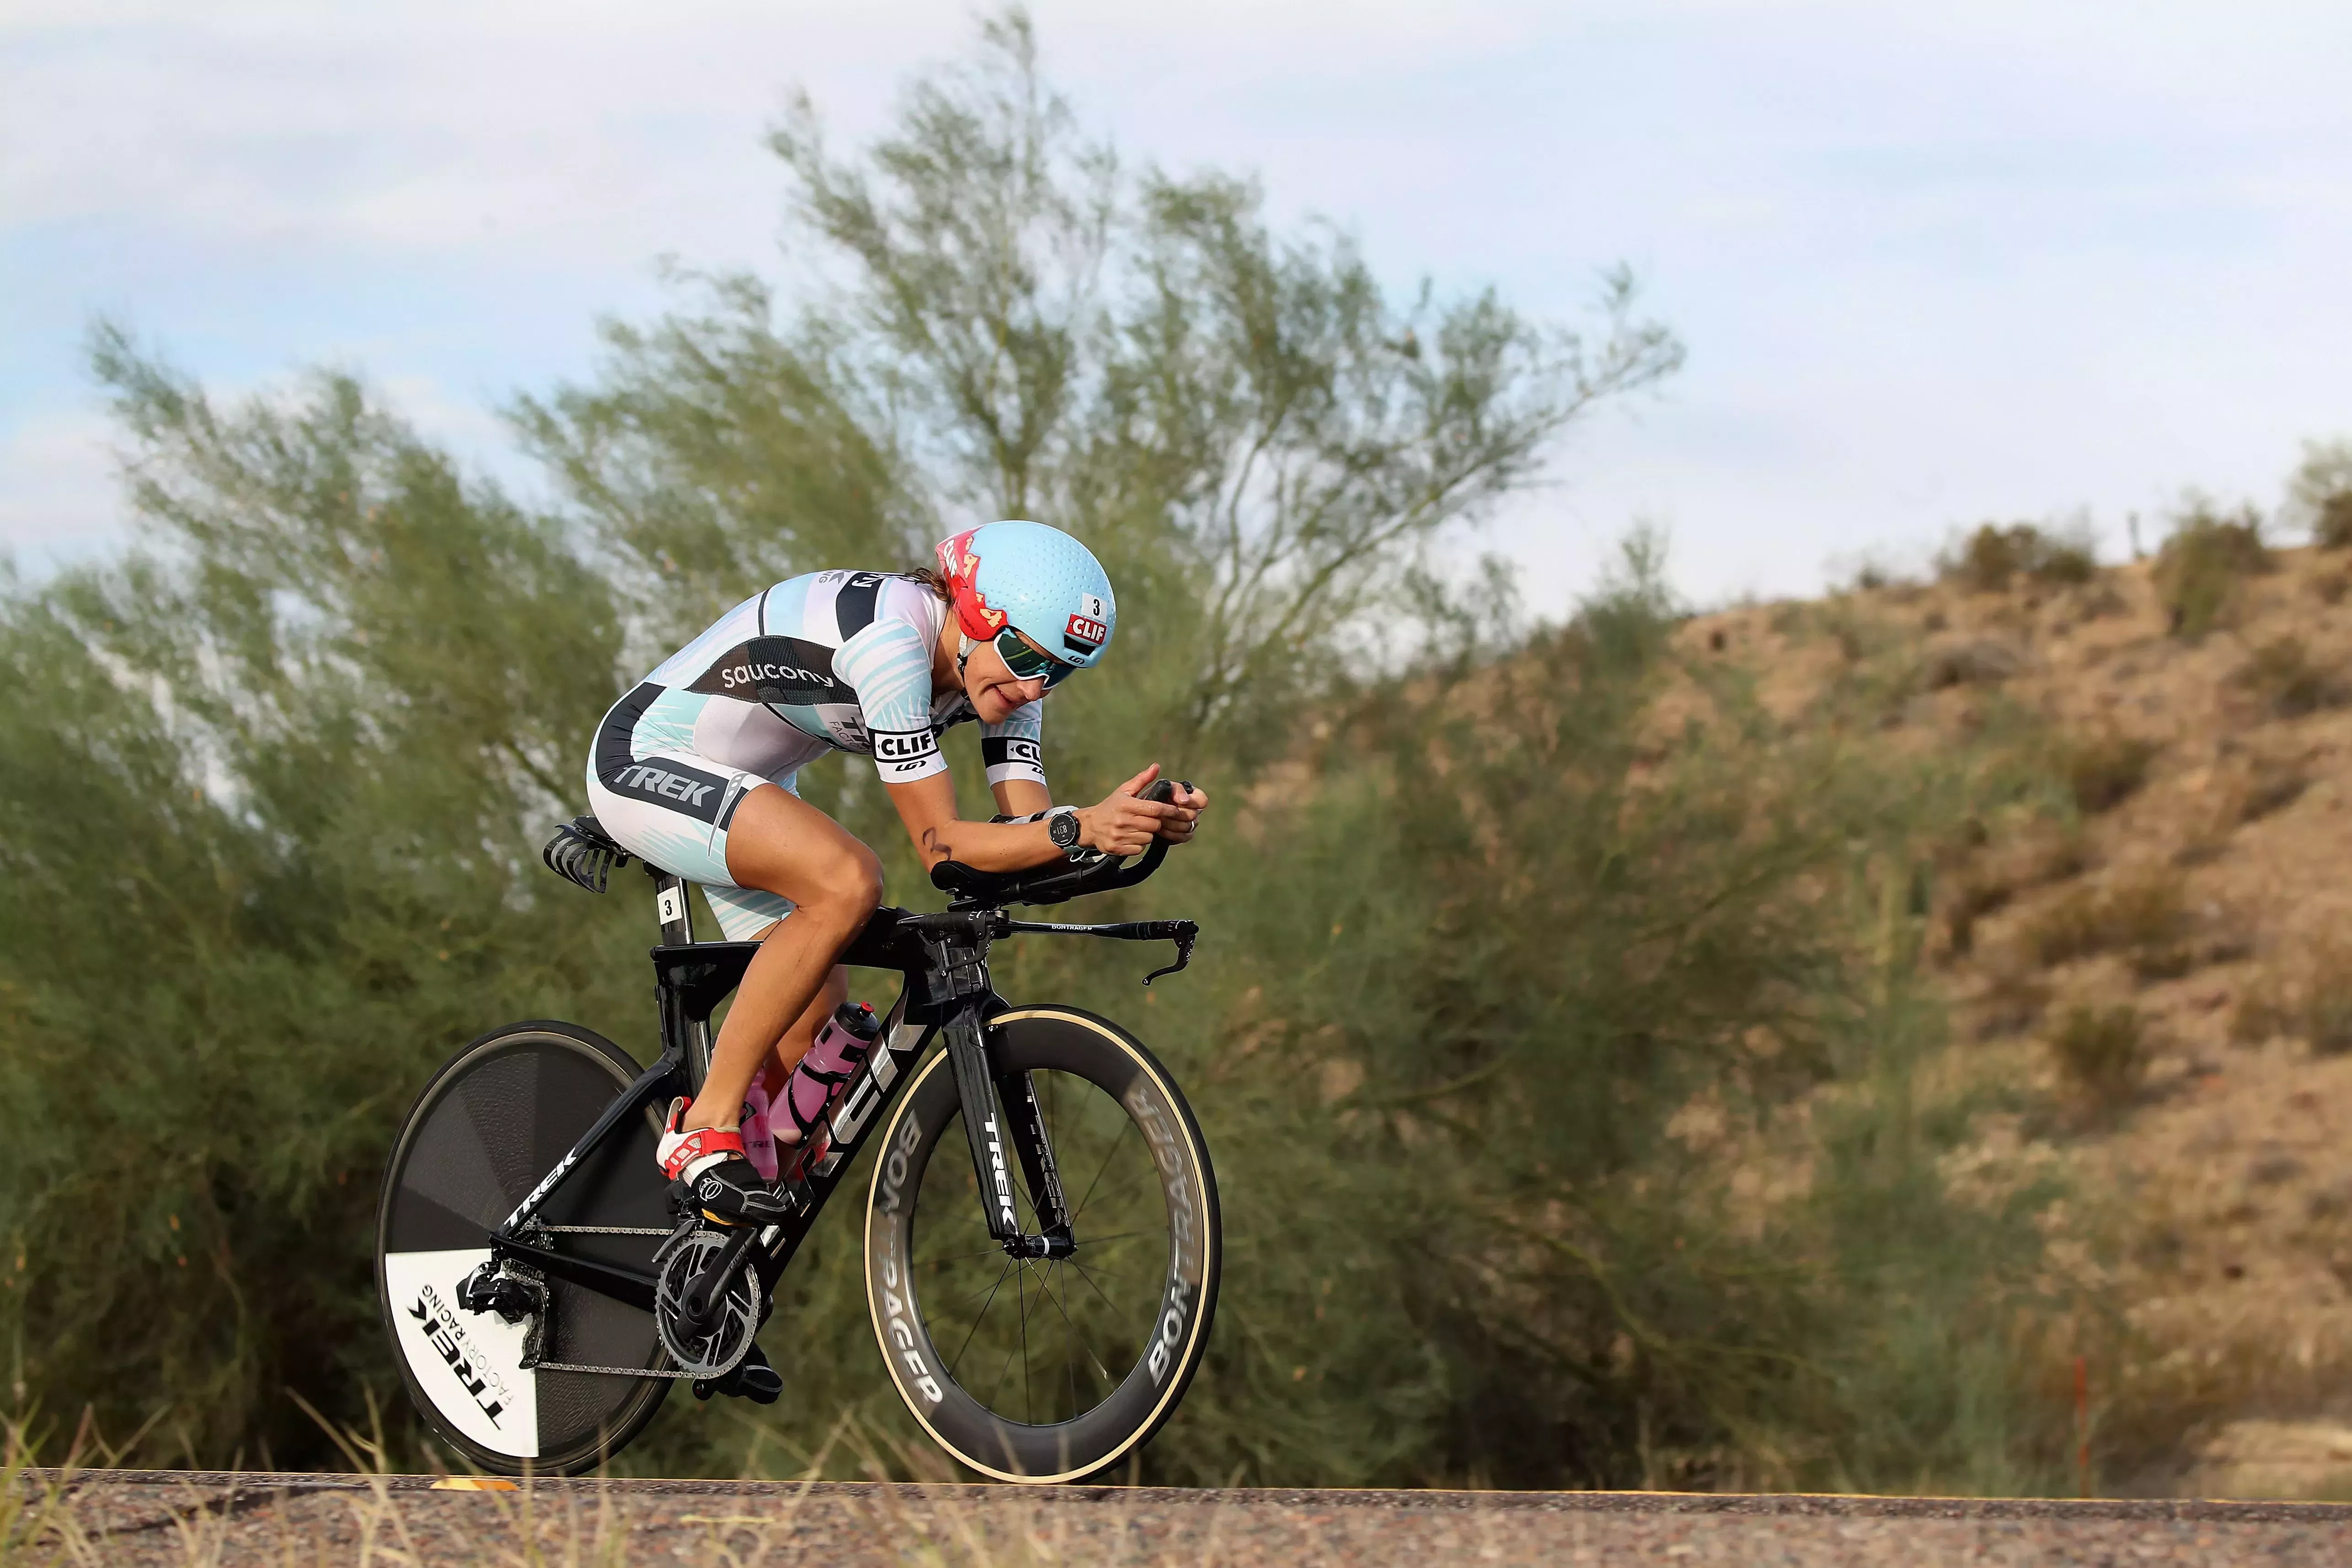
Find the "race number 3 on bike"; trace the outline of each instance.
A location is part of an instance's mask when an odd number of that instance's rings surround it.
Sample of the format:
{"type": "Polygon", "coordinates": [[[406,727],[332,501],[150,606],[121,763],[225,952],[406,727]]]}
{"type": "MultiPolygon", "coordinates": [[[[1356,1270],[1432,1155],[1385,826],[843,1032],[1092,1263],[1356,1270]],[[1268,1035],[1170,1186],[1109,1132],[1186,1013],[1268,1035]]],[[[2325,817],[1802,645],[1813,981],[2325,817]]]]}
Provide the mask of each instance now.
{"type": "Polygon", "coordinates": [[[1196,830],[1207,794],[1148,765],[1095,806],[1054,805],[1041,761],[1042,708],[1059,683],[1104,658],[1118,622],[1110,580],[1077,539],[1034,521],[997,521],[942,541],[936,570],[815,572],[776,584],[730,610],[613,706],[597,730],[585,779],[593,812],[557,831],[548,865],[595,893],[633,857],[654,875],[663,944],[653,950],[664,1051],[650,1068],[579,1027],[538,1021],[486,1034],[444,1066],[412,1109],[386,1172],[376,1249],[383,1313],[410,1392],[440,1438],[483,1469],[572,1473],[603,1463],[648,1421],[672,1380],[772,1403],[786,1385],[755,1343],[781,1274],[886,1107],[866,1222],[868,1301],[883,1358],[911,1412],[958,1460],[1001,1479],[1072,1480],[1132,1454],[1172,1411],[1204,1350],[1222,1255],[1214,1179],[1192,1111],[1163,1066],[1117,1024],[1070,1007],[1008,1007],[988,978],[989,945],[1015,932],[1175,940],[1181,969],[1198,928],[1179,919],[1072,926],[1013,920],[1005,909],[1139,883],[1196,830]],[[798,768],[831,749],[868,755],[949,910],[927,915],[886,907],[876,853],[793,791],[798,768]],[[999,816],[961,821],[939,737],[974,719],[999,816]],[[905,989],[884,1015],[846,1000],[848,965],[898,971],[905,989]],[[686,883],[700,883],[725,940],[696,943],[686,883]],[[931,1157],[957,1125],[971,1163],[931,1157]],[[714,1042],[709,1017],[733,993],[714,1042]]]}

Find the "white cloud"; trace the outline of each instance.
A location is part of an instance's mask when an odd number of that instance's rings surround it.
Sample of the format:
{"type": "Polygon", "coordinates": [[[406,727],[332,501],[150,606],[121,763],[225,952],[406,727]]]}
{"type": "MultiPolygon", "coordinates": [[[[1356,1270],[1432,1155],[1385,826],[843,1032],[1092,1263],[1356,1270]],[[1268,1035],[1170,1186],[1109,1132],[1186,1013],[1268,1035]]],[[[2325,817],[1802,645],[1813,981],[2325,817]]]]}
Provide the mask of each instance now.
{"type": "Polygon", "coordinates": [[[126,508],[121,504],[110,423],[95,411],[38,414],[0,435],[0,551],[32,551],[37,562],[81,558],[120,542],[126,536],[126,508]]]}

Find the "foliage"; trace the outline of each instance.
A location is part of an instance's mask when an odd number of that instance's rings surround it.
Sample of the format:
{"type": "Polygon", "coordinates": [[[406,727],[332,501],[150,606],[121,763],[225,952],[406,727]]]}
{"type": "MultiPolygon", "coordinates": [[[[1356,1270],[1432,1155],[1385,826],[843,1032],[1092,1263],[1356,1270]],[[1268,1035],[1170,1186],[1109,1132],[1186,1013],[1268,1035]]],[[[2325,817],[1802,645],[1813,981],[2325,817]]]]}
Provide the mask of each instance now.
{"type": "MultiPolygon", "coordinates": [[[[1211,832],[1128,907],[1194,913],[1209,931],[1193,972],[1141,994],[1133,954],[1013,941],[995,967],[1008,996],[1066,998],[1132,1019],[1192,1089],[1224,1185],[1231,1254],[1213,1363],[1146,1464],[1161,1479],[2033,1488],[2049,1483],[2053,1414],[2035,1399],[2039,1191],[1964,1201],[1938,1172],[1987,1094],[1927,1073],[1942,1024],[1916,972],[1937,832],[2048,783],[1999,732],[1927,757],[1854,741],[1918,667],[1902,637],[1864,625],[1815,723],[1773,717],[1734,668],[1677,659],[1654,539],[1565,628],[1514,632],[1506,584],[1439,570],[1483,506],[1521,482],[1577,413],[1665,372],[1676,351],[1611,288],[1595,342],[1525,322],[1491,296],[1391,303],[1344,237],[1274,235],[1241,182],[1123,175],[1041,81],[1018,14],[990,24],[979,59],[919,83],[892,133],[857,160],[830,155],[803,106],[776,134],[827,280],[790,310],[752,279],[703,280],[659,323],[609,327],[599,379],[520,402],[516,426],[558,482],[562,512],[541,517],[458,471],[345,376],[226,409],[111,331],[97,341],[151,532],[140,554],[0,596],[0,643],[19,677],[0,698],[0,1229],[15,1257],[0,1307],[23,1400],[96,1407],[103,1431],[149,1430],[141,1456],[335,1463],[290,1391],[344,1426],[406,1417],[375,1318],[367,1262],[379,1163],[411,1094],[455,1046],[509,1018],[564,1015],[651,1055],[637,898],[592,899],[537,869],[538,839],[577,805],[577,768],[600,710],[687,629],[787,571],[915,560],[926,538],[966,517],[1041,511],[1096,546],[1127,601],[1118,658],[1055,696],[1056,789],[1083,799],[1154,757],[1219,792],[1211,832]]],[[[919,1442],[875,1365],[845,1201],[789,1275],[769,1342],[794,1392],[787,1411],[728,1423],[678,1399],[625,1462],[667,1472],[806,1461],[838,1412],[919,1442]]],[[[801,788],[883,851],[898,902],[926,891],[868,771],[825,763],[801,788]]]]}
{"type": "Polygon", "coordinates": [[[2002,527],[1985,522],[1937,560],[1938,575],[1977,592],[2005,592],[2014,577],[2049,585],[2077,584],[2089,581],[2096,572],[2096,559],[2087,527],[2049,530],[2027,522],[2002,527]]]}
{"type": "Polygon", "coordinates": [[[2336,674],[2315,663],[2303,639],[2286,633],[2259,645],[2232,678],[2233,684],[2252,695],[2274,716],[2284,718],[2298,717],[2341,704],[2347,694],[2336,674]]]}
{"type": "Polygon", "coordinates": [[[2038,962],[2053,966],[2112,951],[2122,951],[2142,956],[2168,952],[2181,939],[2186,925],[2185,885],[2179,873],[2167,870],[2139,873],[2109,886],[2076,888],[2037,915],[2024,935],[2029,947],[2038,962]]]}
{"type": "Polygon", "coordinates": [[[2352,546],[2352,441],[2306,442],[2303,460],[2288,485],[2286,513],[2289,520],[2308,528],[2315,545],[2335,550],[2352,546]]]}
{"type": "Polygon", "coordinates": [[[2101,1108],[2112,1108],[2126,1103],[2137,1091],[2147,1067],[2142,1022],[2136,1009],[2126,1003],[2105,1008],[2079,1004],[2067,1009],[2052,1032],[2050,1045],[2067,1081],[2101,1108]]]}
{"type": "Polygon", "coordinates": [[[2201,639],[2231,612],[2240,582],[2248,576],[2270,570],[2274,563],[2262,536],[2260,519],[2250,507],[2227,516],[2200,502],[2193,504],[2177,521],[2157,558],[2152,577],[2173,634],[2191,643],[2201,639]]]}
{"type": "Polygon", "coordinates": [[[2159,747],[2151,740],[2109,729],[2074,740],[2063,752],[2060,764],[2071,796],[2078,810],[2087,816],[2111,810],[2142,788],[2159,747]]]}
{"type": "Polygon", "coordinates": [[[2352,547],[2352,489],[2345,489],[2327,496],[2320,502],[2315,514],[2312,530],[2315,543],[2324,549],[2337,549],[2352,547]]]}

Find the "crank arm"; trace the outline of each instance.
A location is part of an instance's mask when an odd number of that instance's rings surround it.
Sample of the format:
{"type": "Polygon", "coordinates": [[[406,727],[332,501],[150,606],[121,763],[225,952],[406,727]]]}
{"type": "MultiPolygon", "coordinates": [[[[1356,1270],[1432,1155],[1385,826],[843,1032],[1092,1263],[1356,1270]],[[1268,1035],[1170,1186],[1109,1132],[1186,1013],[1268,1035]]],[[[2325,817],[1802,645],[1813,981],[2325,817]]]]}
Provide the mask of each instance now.
{"type": "Polygon", "coordinates": [[[708,1333],[712,1326],[708,1320],[713,1305],[722,1301],[743,1265],[759,1228],[751,1225],[740,1226],[715,1260],[687,1286],[679,1304],[685,1324],[695,1333],[708,1333]]]}

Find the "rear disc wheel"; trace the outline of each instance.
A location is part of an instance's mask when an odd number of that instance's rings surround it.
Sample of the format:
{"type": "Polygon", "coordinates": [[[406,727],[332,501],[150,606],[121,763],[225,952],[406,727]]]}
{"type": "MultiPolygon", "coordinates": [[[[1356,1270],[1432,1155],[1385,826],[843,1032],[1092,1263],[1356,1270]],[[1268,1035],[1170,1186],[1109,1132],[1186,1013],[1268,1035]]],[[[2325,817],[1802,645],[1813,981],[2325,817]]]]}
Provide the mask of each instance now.
{"type": "MultiPolygon", "coordinates": [[[[583,1028],[535,1021],[492,1031],[462,1049],[429,1082],[404,1124],[386,1170],[379,1208],[376,1270],[383,1316],[405,1386],[431,1430],[473,1467],[498,1473],[572,1474],[596,1468],[640,1431],[669,1392],[670,1376],[551,1371],[524,1361],[656,1371],[669,1366],[651,1313],[552,1274],[541,1276],[548,1307],[509,1324],[496,1312],[472,1312],[458,1304],[458,1284],[491,1257],[488,1239],[641,1070],[619,1047],[583,1028]]],[[[566,1180],[540,1215],[542,1246],[645,1271],[673,1224],[653,1153],[656,1128],[650,1112],[623,1124],[566,1180]],[[566,1226],[596,1226],[614,1233],[568,1232],[566,1226]]]]}

